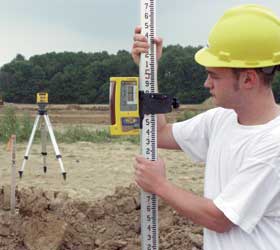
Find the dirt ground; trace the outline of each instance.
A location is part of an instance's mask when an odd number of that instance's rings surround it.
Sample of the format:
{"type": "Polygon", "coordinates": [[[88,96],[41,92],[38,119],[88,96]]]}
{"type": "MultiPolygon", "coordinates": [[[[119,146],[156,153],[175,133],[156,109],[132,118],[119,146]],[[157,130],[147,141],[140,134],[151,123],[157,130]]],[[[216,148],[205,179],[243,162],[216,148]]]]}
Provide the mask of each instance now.
{"type": "MultiPolygon", "coordinates": [[[[128,142],[116,143],[99,143],[80,142],[73,144],[60,144],[59,148],[61,152],[64,166],[67,173],[67,179],[64,181],[61,174],[59,164],[55,157],[54,151],[49,143],[48,150],[47,163],[48,169],[46,175],[43,170],[40,144],[33,144],[25,168],[22,179],[17,176],[17,183],[19,187],[36,186],[48,190],[67,191],[71,197],[92,201],[113,193],[116,186],[129,186],[133,181],[133,161],[135,156],[139,151],[139,146],[128,142]]],[[[188,159],[183,152],[159,149],[159,154],[166,162],[168,174],[168,178],[178,185],[191,189],[195,192],[202,193],[203,177],[204,168],[200,165],[194,164],[188,159]]],[[[9,184],[11,172],[11,155],[6,149],[6,145],[0,144],[0,178],[2,184],[9,184]]],[[[26,149],[26,144],[17,144],[17,168],[20,169],[23,161],[23,157],[26,149]]]]}
{"type": "MultiPolygon", "coordinates": [[[[17,178],[17,216],[10,217],[9,211],[1,210],[5,192],[3,187],[8,187],[10,183],[11,157],[4,144],[0,144],[0,249],[12,250],[63,250],[70,249],[135,250],[140,249],[140,214],[139,191],[133,184],[133,159],[139,152],[139,146],[128,142],[116,143],[97,143],[80,142],[73,144],[58,144],[68,179],[64,181],[60,173],[60,169],[53,150],[49,143],[47,149],[48,153],[47,160],[48,172],[43,174],[42,164],[41,149],[39,144],[33,144],[22,179],[17,178]],[[35,239],[39,239],[39,244],[35,243],[35,239]]],[[[202,248],[202,232],[201,228],[182,218],[173,210],[160,201],[159,212],[160,238],[160,249],[185,250],[196,250],[202,248]]],[[[168,178],[179,186],[193,191],[198,194],[202,194],[204,165],[192,163],[185,154],[179,151],[160,150],[158,155],[166,161],[168,178]]],[[[107,109],[98,111],[86,110],[80,110],[72,106],[71,109],[54,110],[49,115],[55,129],[69,123],[84,123],[99,127],[107,126],[109,122],[107,109]]],[[[26,148],[26,143],[17,144],[16,164],[19,171],[26,148]]],[[[34,105],[31,109],[25,108],[28,112],[34,113],[34,105]]],[[[171,121],[175,119],[175,115],[168,117],[171,121]]]]}
{"type": "MultiPolygon", "coordinates": [[[[17,194],[17,213],[12,216],[5,206],[5,200],[8,201],[7,195],[10,191],[7,186],[0,190],[0,249],[11,250],[122,250],[134,250],[141,249],[141,236],[139,190],[133,185],[126,187],[117,187],[115,193],[100,200],[93,203],[70,199],[66,193],[48,191],[37,188],[29,188],[21,189],[17,194]]],[[[202,229],[183,218],[159,200],[159,250],[198,250],[202,249],[202,229]]]]}

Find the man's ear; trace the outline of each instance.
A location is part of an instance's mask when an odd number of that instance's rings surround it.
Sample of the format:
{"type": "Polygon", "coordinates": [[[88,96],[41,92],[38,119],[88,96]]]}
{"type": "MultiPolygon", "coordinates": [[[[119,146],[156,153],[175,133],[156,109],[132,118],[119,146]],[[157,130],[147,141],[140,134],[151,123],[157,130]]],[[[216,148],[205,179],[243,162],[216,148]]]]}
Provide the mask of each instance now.
{"type": "Polygon", "coordinates": [[[250,89],[256,86],[257,83],[259,78],[257,77],[259,77],[256,71],[254,70],[249,69],[242,72],[241,73],[240,77],[241,83],[243,87],[243,88],[250,89]]]}

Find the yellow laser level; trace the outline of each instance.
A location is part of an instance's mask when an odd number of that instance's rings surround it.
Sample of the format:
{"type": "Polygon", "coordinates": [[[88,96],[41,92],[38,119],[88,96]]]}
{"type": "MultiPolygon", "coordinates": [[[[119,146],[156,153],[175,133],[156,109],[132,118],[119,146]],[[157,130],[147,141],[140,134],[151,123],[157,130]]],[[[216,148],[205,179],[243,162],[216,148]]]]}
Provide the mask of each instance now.
{"type": "Polygon", "coordinates": [[[39,92],[38,94],[37,92],[37,96],[36,100],[37,104],[48,104],[48,93],[44,92],[39,92]]]}
{"type": "Polygon", "coordinates": [[[110,106],[111,116],[110,135],[138,135],[139,133],[140,118],[139,117],[139,106],[138,99],[139,101],[138,81],[138,77],[110,77],[110,106]]]}

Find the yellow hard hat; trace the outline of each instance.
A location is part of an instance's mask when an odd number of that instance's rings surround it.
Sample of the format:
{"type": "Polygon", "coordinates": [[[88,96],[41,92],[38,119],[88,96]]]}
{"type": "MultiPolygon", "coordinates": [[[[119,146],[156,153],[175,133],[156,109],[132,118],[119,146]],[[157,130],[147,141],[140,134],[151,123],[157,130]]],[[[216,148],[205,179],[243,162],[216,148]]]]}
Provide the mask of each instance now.
{"type": "Polygon", "coordinates": [[[280,64],[280,21],[278,17],[268,9],[262,6],[253,4],[249,4],[230,9],[223,15],[213,28],[210,33],[208,41],[208,46],[198,51],[195,56],[195,61],[206,67],[219,67],[242,68],[258,68],[271,66],[280,64]]]}

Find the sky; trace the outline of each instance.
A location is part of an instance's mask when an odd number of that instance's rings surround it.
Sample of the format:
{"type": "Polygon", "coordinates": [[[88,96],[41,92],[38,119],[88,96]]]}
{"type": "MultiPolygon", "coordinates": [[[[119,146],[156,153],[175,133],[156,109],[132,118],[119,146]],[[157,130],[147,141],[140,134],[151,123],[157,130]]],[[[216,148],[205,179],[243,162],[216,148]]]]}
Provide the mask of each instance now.
{"type": "MultiPolygon", "coordinates": [[[[0,0],[0,66],[11,61],[18,54],[22,54],[27,59],[31,56],[49,52],[78,51],[91,52],[108,51],[111,55],[120,50],[131,50],[133,35],[135,26],[140,24],[140,0],[17,0],[0,0]]],[[[279,0],[253,1],[231,0],[156,0],[156,34],[164,39],[164,45],[177,44],[184,46],[190,45],[194,46],[207,44],[207,37],[212,27],[227,9],[241,4],[254,3],[263,5],[271,9],[280,17],[280,7],[279,0]]]]}

